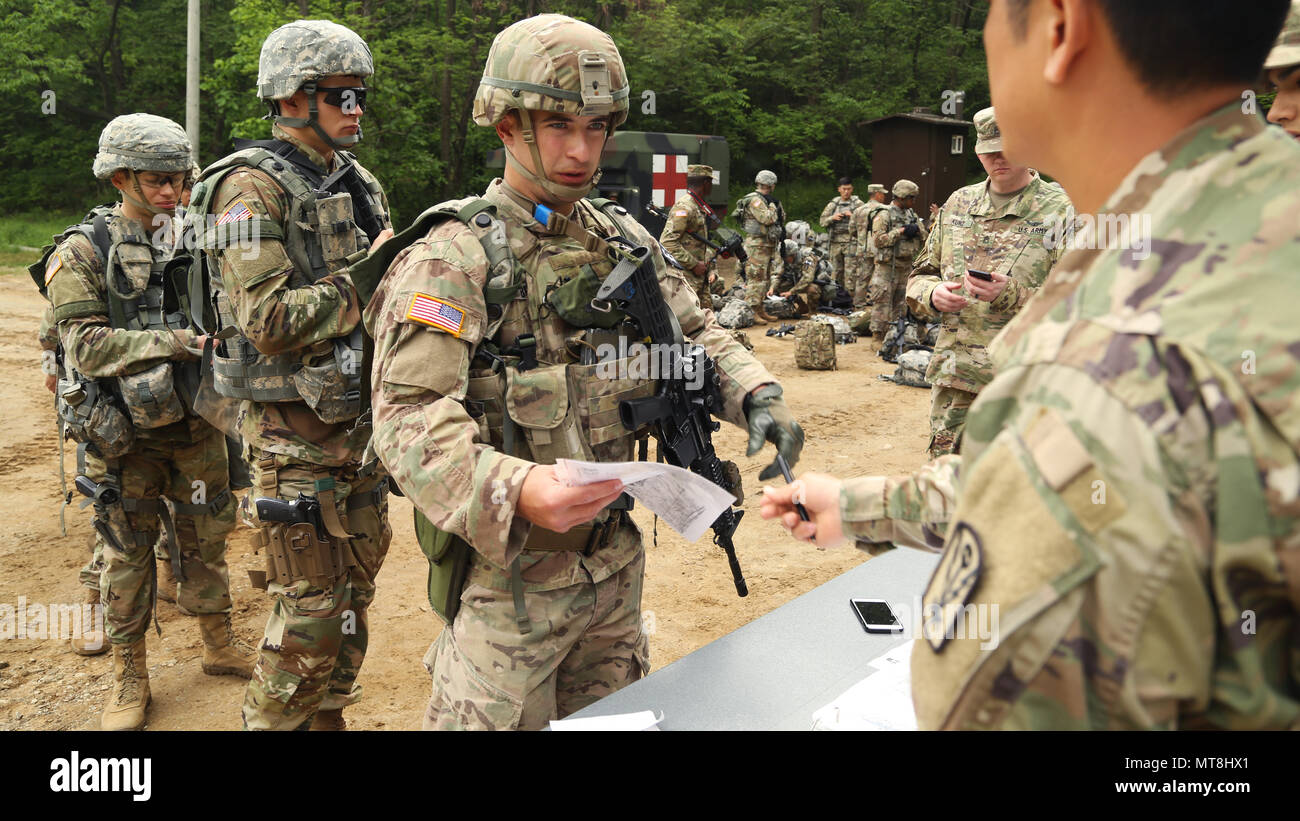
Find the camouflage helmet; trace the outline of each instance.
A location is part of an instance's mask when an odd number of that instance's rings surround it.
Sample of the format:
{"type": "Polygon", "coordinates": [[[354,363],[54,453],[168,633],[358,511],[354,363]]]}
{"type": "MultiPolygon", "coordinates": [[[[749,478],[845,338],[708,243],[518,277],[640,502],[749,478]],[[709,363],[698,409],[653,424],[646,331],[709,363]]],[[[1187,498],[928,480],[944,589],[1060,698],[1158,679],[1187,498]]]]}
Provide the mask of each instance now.
{"type": "Polygon", "coordinates": [[[762,185],[770,185],[775,186],[777,183],[777,176],[769,170],[760,170],[755,177],[755,184],[762,185]]]}
{"type": "Polygon", "coordinates": [[[495,126],[511,109],[518,113],[521,137],[532,158],[533,170],[522,165],[507,146],[505,156],[508,167],[563,202],[580,200],[595,186],[601,175],[599,167],[583,186],[567,186],[548,179],[536,141],[531,111],[547,111],[573,116],[609,116],[607,136],[628,118],[630,89],[621,55],[610,36],[591,25],[560,14],[541,14],[515,23],[498,33],[490,49],[474,100],[473,119],[478,126],[495,126]]]}
{"type": "Polygon", "coordinates": [[[800,244],[793,239],[785,239],[781,245],[781,254],[783,258],[791,258],[798,254],[800,244]]]}
{"type": "Polygon", "coordinates": [[[1266,71],[1300,64],[1300,0],[1293,0],[1291,8],[1277,40],[1264,65],[1266,71]]]}
{"type": "Polygon", "coordinates": [[[902,199],[919,195],[919,187],[916,183],[906,179],[900,179],[893,186],[892,193],[895,198],[902,199]]]}
{"type": "Polygon", "coordinates": [[[560,14],[542,14],[515,23],[497,34],[490,49],[474,101],[473,120],[479,126],[493,126],[510,110],[550,111],[579,116],[611,116],[611,130],[624,123],[628,117],[630,89],[622,58],[611,37],[594,26],[560,14]]]}
{"type": "Polygon", "coordinates": [[[265,100],[282,100],[290,97],[305,84],[313,83],[331,76],[350,75],[366,78],[374,74],[373,58],[365,41],[349,28],[328,20],[299,20],[281,26],[268,35],[261,48],[257,84],[258,98],[265,100]]]}
{"type": "Polygon", "coordinates": [[[193,164],[191,144],[183,128],[172,120],[151,114],[137,113],[115,117],[101,132],[96,156],[93,163],[93,173],[99,179],[107,179],[120,169],[172,172],[188,172],[193,164]]]}

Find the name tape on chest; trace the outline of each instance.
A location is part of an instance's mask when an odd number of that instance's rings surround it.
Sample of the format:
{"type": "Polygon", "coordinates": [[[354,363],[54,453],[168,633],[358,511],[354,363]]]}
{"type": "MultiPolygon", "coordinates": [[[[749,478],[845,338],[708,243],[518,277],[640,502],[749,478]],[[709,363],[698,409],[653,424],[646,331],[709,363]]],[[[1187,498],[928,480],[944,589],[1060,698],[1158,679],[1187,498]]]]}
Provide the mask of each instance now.
{"type": "Polygon", "coordinates": [[[405,316],[409,320],[445,331],[459,338],[464,327],[465,312],[448,302],[423,293],[414,293],[405,316]]]}
{"type": "Polygon", "coordinates": [[[48,287],[54,275],[61,269],[63,264],[61,257],[58,252],[53,252],[48,260],[44,275],[44,284],[48,287]]]}

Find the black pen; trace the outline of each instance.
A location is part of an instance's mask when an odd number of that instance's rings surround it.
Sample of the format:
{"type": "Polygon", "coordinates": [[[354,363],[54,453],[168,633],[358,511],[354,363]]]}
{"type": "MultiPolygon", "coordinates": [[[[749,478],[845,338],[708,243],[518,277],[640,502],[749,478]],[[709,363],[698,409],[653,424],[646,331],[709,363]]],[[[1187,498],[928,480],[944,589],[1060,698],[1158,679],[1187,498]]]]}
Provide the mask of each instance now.
{"type": "MultiPolygon", "coordinates": [[[[780,469],[787,483],[791,484],[795,481],[788,464],[783,455],[778,452],[776,458],[776,462],[780,469]]],[[[810,521],[810,517],[803,505],[795,501],[794,505],[802,520],[806,522],[810,521]]]]}

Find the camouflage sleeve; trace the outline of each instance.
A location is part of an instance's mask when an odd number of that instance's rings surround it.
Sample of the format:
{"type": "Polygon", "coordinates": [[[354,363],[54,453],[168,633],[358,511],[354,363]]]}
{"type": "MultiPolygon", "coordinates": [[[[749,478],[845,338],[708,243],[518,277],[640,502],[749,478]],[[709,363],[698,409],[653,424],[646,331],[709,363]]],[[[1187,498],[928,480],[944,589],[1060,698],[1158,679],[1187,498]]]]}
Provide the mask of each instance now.
{"type": "Polygon", "coordinates": [[[819,224],[823,227],[829,227],[831,224],[831,217],[834,211],[836,202],[833,198],[824,208],[819,220],[819,224]]]}
{"type": "Polygon", "coordinates": [[[185,346],[193,345],[194,335],[190,330],[156,331],[111,328],[102,268],[89,241],[78,234],[64,241],[57,250],[62,264],[49,282],[48,293],[52,307],[52,317],[57,321],[58,331],[68,363],[79,372],[92,378],[117,376],[137,372],[163,361],[194,359],[185,346]]]}
{"type": "Polygon", "coordinates": [[[925,322],[932,322],[941,319],[941,313],[932,307],[931,296],[934,290],[942,280],[942,240],[946,209],[940,209],[935,219],[935,229],[928,236],[921,252],[915,260],[906,288],[906,298],[909,309],[920,319],[925,322]]]}
{"type": "Polygon", "coordinates": [[[686,249],[682,241],[683,237],[687,235],[691,220],[690,210],[685,205],[675,204],[670,211],[660,238],[660,243],[678,262],[686,270],[692,269],[703,260],[686,249]]]}
{"type": "MultiPolygon", "coordinates": [[[[342,272],[325,276],[309,286],[289,289],[288,282],[293,265],[281,240],[271,237],[261,237],[252,248],[234,242],[210,251],[216,258],[229,301],[242,333],[263,354],[282,353],[348,334],[355,326],[360,316],[357,294],[347,274],[342,272]]],[[[256,218],[281,226],[289,205],[287,197],[271,179],[258,171],[241,171],[228,174],[213,196],[213,213],[217,218],[241,204],[256,218]]]]}
{"type": "Polygon", "coordinates": [[[854,243],[855,241],[857,253],[865,254],[868,246],[868,238],[870,234],[869,214],[866,204],[854,210],[852,219],[854,243]]]}
{"type": "Polygon", "coordinates": [[[892,248],[902,236],[902,227],[890,231],[888,227],[890,222],[888,209],[882,209],[877,211],[872,223],[872,233],[873,241],[877,249],[892,248]]]}
{"type": "Polygon", "coordinates": [[[814,254],[805,254],[801,262],[800,277],[794,288],[799,289],[804,288],[814,283],[818,266],[818,261],[814,254]]]}
{"type": "Polygon", "coordinates": [[[482,289],[488,263],[475,236],[458,221],[442,225],[398,255],[366,309],[366,325],[375,341],[372,398],[374,416],[373,447],[394,480],[414,505],[438,528],[463,538],[496,567],[507,567],[521,552],[532,523],[514,515],[523,481],[534,463],[503,454],[487,444],[478,424],[465,407],[472,353],[485,332],[486,310],[482,289]],[[441,301],[464,315],[459,337],[411,317],[415,299],[441,301]]]}
{"type": "Polygon", "coordinates": [[[930,550],[939,550],[956,501],[956,486],[961,467],[961,456],[947,455],[928,463],[912,475],[863,477],[844,481],[840,496],[840,511],[844,535],[870,545],[888,543],[930,550]]]}
{"type": "Polygon", "coordinates": [[[53,304],[47,304],[43,312],[38,331],[38,341],[43,351],[55,351],[60,341],[56,324],[53,320],[53,304]]]}
{"type": "MultiPolygon", "coordinates": [[[[1256,512],[1227,517],[1238,522],[1266,519],[1263,482],[1244,442],[1227,440],[1231,431],[1208,419],[1203,405],[1194,402],[1180,415],[1169,401],[1159,419],[1141,420],[1116,394],[1137,389],[1145,399],[1152,396],[1150,375],[1103,387],[1081,366],[1051,363],[999,375],[972,409],[967,436],[993,435],[963,467],[961,498],[950,518],[945,553],[923,603],[958,602],[958,608],[997,617],[992,637],[937,637],[918,644],[913,660],[914,695],[920,728],[1085,729],[1176,729],[1189,716],[1213,714],[1212,691],[1223,675],[1241,680],[1224,684],[1236,700],[1260,694],[1242,686],[1259,674],[1268,638],[1241,635],[1242,604],[1234,607],[1232,574],[1251,577],[1234,592],[1286,586],[1273,539],[1252,525],[1238,531],[1223,522],[1225,504],[1208,510],[1200,500],[1216,496],[1203,475],[1177,463],[1213,464],[1212,450],[1227,448],[1226,461],[1249,460],[1233,487],[1226,509],[1256,512]],[[1253,647],[1254,663],[1216,671],[1216,657],[1253,647]],[[1157,422],[1181,451],[1169,454],[1147,424],[1157,422]]],[[[1247,712],[1263,723],[1268,709],[1260,700],[1247,712]]],[[[1274,431],[1273,452],[1295,455],[1274,431]]],[[[1231,419],[1233,403],[1220,397],[1231,419]]]]}
{"type": "Polygon", "coordinates": [[[769,203],[760,195],[756,194],[749,199],[747,206],[749,214],[763,226],[770,226],[776,224],[779,218],[779,212],[777,206],[769,203]]]}

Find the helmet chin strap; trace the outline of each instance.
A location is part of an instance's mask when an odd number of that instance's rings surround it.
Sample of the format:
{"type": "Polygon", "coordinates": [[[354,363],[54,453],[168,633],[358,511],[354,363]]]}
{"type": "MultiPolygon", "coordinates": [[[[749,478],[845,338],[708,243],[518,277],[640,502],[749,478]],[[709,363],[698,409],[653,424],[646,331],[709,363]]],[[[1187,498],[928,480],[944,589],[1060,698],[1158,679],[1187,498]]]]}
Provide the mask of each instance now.
{"type": "MultiPolygon", "coordinates": [[[[527,110],[521,108],[516,110],[520,119],[522,140],[528,145],[534,166],[541,174],[535,173],[522,165],[508,148],[505,153],[507,164],[528,180],[561,201],[573,202],[583,198],[594,188],[603,173],[599,168],[584,186],[567,186],[552,181],[545,176],[545,170],[537,143],[531,117],[527,110]]],[[[609,135],[606,131],[606,143],[609,135]]]]}
{"type": "Polygon", "coordinates": [[[313,81],[302,84],[301,89],[308,99],[309,116],[305,118],[285,116],[277,113],[273,119],[278,125],[294,128],[310,127],[320,138],[327,145],[335,149],[345,149],[359,142],[362,136],[362,130],[358,123],[358,130],[356,134],[337,138],[332,137],[322,129],[317,119],[318,111],[316,100],[317,84],[313,81]]]}
{"type": "Polygon", "coordinates": [[[149,204],[141,189],[137,173],[134,169],[126,169],[130,175],[131,181],[131,186],[139,197],[134,196],[125,188],[119,189],[126,200],[136,207],[152,215],[156,215],[164,213],[173,214],[175,209],[165,209],[149,204]]]}

